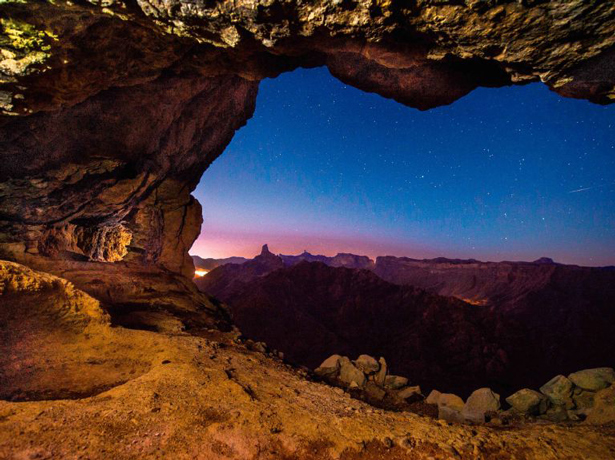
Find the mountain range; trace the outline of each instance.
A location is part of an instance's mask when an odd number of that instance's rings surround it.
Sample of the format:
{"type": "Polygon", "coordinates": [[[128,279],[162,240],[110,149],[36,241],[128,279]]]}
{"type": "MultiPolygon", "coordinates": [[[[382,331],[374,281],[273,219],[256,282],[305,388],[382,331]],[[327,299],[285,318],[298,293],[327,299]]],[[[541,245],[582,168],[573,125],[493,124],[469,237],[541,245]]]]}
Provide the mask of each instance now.
{"type": "Polygon", "coordinates": [[[538,387],[554,374],[571,372],[575,369],[615,364],[615,271],[612,267],[592,268],[558,264],[545,258],[532,262],[488,262],[442,259],[421,260],[381,256],[373,262],[363,256],[339,255],[334,257],[316,256],[306,253],[296,256],[275,256],[265,245],[260,255],[241,264],[224,264],[196,281],[199,288],[229,305],[235,322],[246,335],[284,352],[290,361],[313,368],[332,353],[353,356],[363,353],[384,356],[396,372],[425,387],[466,394],[479,387],[488,386],[503,392],[525,387],[538,387]]]}

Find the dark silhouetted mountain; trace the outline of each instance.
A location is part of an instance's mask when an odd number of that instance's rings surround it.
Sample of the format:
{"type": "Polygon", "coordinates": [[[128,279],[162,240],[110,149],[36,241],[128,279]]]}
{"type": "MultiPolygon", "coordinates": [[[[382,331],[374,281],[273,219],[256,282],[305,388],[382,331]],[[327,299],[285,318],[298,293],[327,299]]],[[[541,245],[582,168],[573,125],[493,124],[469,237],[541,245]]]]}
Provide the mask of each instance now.
{"type": "Polygon", "coordinates": [[[585,273],[590,276],[594,273],[603,273],[605,269],[556,264],[550,258],[541,258],[534,262],[482,262],[475,260],[454,260],[442,258],[420,260],[402,257],[377,257],[374,272],[384,280],[397,284],[413,285],[441,295],[456,297],[474,304],[495,305],[501,308],[508,306],[514,307],[522,298],[547,286],[555,273],[585,273]]]}
{"type": "Polygon", "coordinates": [[[219,298],[221,299],[229,296],[245,284],[250,282],[255,279],[285,266],[281,258],[271,253],[266,243],[262,248],[261,254],[252,259],[247,261],[242,264],[228,264],[219,266],[210,272],[205,276],[196,280],[195,281],[200,290],[207,292],[214,292],[223,293],[219,298]]]}
{"type": "Polygon", "coordinates": [[[231,264],[242,264],[249,260],[249,259],[242,257],[233,257],[218,259],[208,258],[204,259],[196,255],[192,255],[193,262],[196,269],[212,270],[217,267],[222,265],[231,264]]]}
{"type": "Polygon", "coordinates": [[[286,265],[291,266],[303,261],[312,262],[321,262],[333,267],[342,267],[360,269],[373,269],[375,265],[373,260],[366,256],[355,255],[348,253],[338,253],[336,256],[332,257],[320,255],[313,255],[306,251],[305,250],[302,254],[294,256],[290,255],[280,255],[280,256],[286,265]]]}
{"type": "MultiPolygon", "coordinates": [[[[321,262],[334,267],[342,267],[362,269],[374,269],[375,265],[374,261],[368,257],[364,256],[347,253],[339,253],[335,256],[331,257],[322,255],[313,255],[305,250],[302,254],[296,255],[286,255],[280,254],[279,256],[283,261],[285,265],[292,266],[302,261],[317,262],[321,262]]],[[[249,259],[242,257],[231,257],[219,259],[209,258],[205,259],[193,254],[192,257],[195,267],[207,270],[212,270],[220,266],[228,264],[241,264],[254,259],[249,259]]]]}
{"type": "Polygon", "coordinates": [[[356,356],[362,353],[385,356],[396,372],[425,387],[465,394],[478,387],[489,386],[506,394],[522,387],[537,388],[556,374],[565,374],[584,368],[615,365],[615,272],[609,269],[591,268],[544,263],[453,261],[442,259],[427,261],[378,257],[375,272],[388,268],[386,274],[396,273],[398,284],[385,281],[371,271],[331,267],[319,262],[303,262],[285,268],[281,258],[268,252],[245,264],[218,267],[198,283],[202,289],[230,305],[234,320],[246,335],[282,351],[294,362],[314,367],[333,353],[356,356]],[[434,290],[469,296],[473,304],[404,284],[410,280],[434,290]]]}

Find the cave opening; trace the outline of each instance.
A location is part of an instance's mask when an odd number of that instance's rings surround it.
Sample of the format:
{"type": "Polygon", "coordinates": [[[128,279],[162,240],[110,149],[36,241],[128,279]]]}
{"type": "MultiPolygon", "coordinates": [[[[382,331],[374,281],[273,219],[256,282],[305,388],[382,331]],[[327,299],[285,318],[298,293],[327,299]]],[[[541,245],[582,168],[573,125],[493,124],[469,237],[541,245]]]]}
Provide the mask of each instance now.
{"type": "Polygon", "coordinates": [[[560,97],[541,83],[494,89],[479,88],[450,105],[421,111],[341,83],[324,68],[296,70],[261,82],[254,115],[205,173],[193,194],[203,206],[203,231],[190,250],[195,258],[197,287],[229,306],[234,320],[249,343],[265,343],[292,363],[314,369],[330,355],[385,357],[392,368],[427,389],[437,389],[467,396],[479,386],[509,394],[522,387],[534,388],[558,372],[573,372],[580,367],[603,366],[609,359],[600,351],[589,356],[562,342],[564,336],[586,337],[575,321],[607,338],[610,334],[590,317],[611,316],[608,273],[601,268],[615,263],[614,255],[603,248],[615,246],[615,161],[615,135],[610,125],[615,108],[560,97]],[[595,272],[565,268],[562,275],[553,275],[560,266],[597,267],[595,272]],[[555,310],[561,306],[574,319],[566,324],[555,310]]]}
{"type": "Polygon", "coordinates": [[[615,108],[561,97],[540,83],[495,89],[479,88],[452,104],[422,112],[389,99],[348,86],[331,76],[326,67],[299,69],[261,82],[254,117],[236,133],[227,149],[207,170],[193,194],[203,206],[203,228],[190,253],[206,258],[253,257],[266,242],[275,253],[295,254],[305,250],[315,254],[357,253],[370,256],[393,255],[420,258],[443,257],[486,260],[535,260],[545,255],[563,263],[595,266],[615,264],[615,259],[603,247],[615,247],[615,209],[612,198],[615,191],[615,133],[611,126],[615,108]]]}

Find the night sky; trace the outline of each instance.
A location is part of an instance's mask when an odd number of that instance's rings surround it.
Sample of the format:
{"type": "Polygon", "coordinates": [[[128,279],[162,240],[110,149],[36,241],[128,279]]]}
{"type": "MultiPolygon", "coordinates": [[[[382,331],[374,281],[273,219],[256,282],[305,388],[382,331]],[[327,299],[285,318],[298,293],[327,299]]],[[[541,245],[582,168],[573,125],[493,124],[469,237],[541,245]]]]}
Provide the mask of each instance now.
{"type": "Polygon", "coordinates": [[[450,105],[422,112],[348,86],[333,78],[325,68],[292,72],[261,82],[255,116],[239,131],[226,151],[206,172],[194,194],[203,206],[204,222],[202,232],[191,252],[205,257],[254,256],[266,242],[274,253],[292,254],[304,251],[332,255],[338,252],[430,258],[439,256],[488,260],[533,260],[546,255],[560,262],[587,265],[615,265],[615,105],[606,107],[560,97],[541,84],[495,89],[479,89],[450,105]]]}

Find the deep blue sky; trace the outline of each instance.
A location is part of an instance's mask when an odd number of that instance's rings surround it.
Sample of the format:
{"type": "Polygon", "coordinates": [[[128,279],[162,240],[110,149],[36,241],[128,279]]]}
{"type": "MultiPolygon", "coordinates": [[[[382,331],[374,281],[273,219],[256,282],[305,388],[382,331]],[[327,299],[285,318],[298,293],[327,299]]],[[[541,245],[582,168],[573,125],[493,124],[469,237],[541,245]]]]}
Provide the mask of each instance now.
{"type": "Polygon", "coordinates": [[[264,242],[275,252],[296,253],[306,249],[315,253],[355,252],[374,256],[387,254],[420,258],[440,256],[500,260],[532,260],[545,255],[561,262],[591,265],[615,265],[615,105],[606,107],[560,97],[541,84],[495,89],[479,89],[451,105],[422,112],[348,86],[333,78],[325,68],[295,71],[261,83],[254,117],[236,135],[224,154],[208,169],[194,194],[203,205],[204,229],[192,252],[206,257],[253,256],[264,242]]]}

